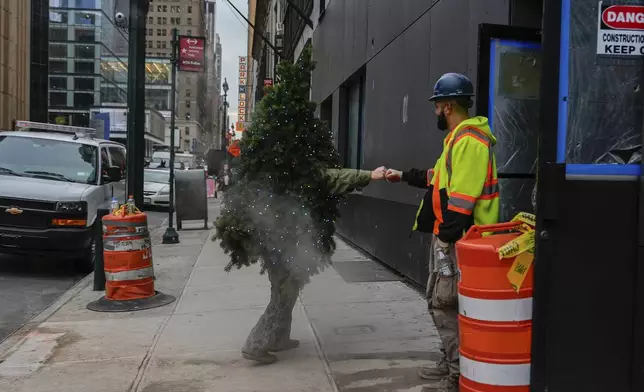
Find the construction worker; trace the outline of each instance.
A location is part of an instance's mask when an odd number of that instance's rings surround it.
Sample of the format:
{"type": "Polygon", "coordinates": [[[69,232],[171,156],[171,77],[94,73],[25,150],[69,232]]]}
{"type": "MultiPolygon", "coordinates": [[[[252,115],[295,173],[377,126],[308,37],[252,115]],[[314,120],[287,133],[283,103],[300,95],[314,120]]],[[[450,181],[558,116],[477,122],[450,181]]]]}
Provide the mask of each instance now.
{"type": "Polygon", "coordinates": [[[495,157],[492,148],[496,142],[485,117],[470,117],[468,112],[472,105],[473,85],[466,76],[455,73],[446,73],[436,82],[431,100],[434,105],[434,111],[438,119],[438,128],[442,131],[449,131],[443,142],[443,150],[433,169],[425,170],[412,169],[404,172],[389,168],[386,175],[388,182],[405,182],[412,186],[428,189],[420,205],[413,230],[432,234],[429,262],[430,275],[427,285],[427,297],[429,309],[442,341],[443,358],[439,363],[421,367],[419,376],[434,383],[424,387],[423,391],[458,391],[459,364],[458,305],[457,285],[458,279],[454,244],[470,226],[498,223],[500,205],[495,157]]]}

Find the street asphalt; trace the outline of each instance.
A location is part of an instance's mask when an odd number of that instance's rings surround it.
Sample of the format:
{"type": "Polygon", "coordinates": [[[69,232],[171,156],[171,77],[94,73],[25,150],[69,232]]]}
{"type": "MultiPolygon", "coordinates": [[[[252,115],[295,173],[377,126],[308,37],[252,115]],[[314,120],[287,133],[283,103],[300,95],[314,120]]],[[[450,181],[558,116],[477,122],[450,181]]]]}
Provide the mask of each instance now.
{"type": "MultiPolygon", "coordinates": [[[[22,257],[0,254],[0,342],[6,338],[12,333],[45,309],[61,295],[85,276],[74,271],[73,264],[70,260],[57,260],[48,258],[22,257]]],[[[167,211],[161,210],[148,211],[148,224],[150,231],[164,224],[168,215],[167,211]]]]}

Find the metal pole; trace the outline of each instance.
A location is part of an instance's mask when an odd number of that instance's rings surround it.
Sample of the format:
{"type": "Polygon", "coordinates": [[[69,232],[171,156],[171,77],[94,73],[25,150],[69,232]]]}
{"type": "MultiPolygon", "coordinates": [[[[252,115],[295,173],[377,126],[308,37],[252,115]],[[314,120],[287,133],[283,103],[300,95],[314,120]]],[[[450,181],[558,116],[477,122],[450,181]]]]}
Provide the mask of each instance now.
{"type": "Polygon", "coordinates": [[[143,209],[143,179],[145,148],[145,139],[144,135],[145,123],[145,40],[146,16],[148,5],[147,0],[131,0],[130,5],[129,40],[128,67],[128,101],[127,124],[127,136],[126,140],[127,148],[127,196],[132,195],[138,208],[143,209]]]}
{"type": "Polygon", "coordinates": [[[225,93],[224,96],[223,106],[222,121],[222,128],[223,132],[222,135],[223,141],[222,139],[222,144],[224,148],[227,147],[227,139],[228,141],[227,134],[227,93],[225,93]]]}
{"type": "Polygon", "coordinates": [[[106,209],[97,209],[97,215],[94,227],[95,245],[94,279],[93,284],[93,291],[101,291],[105,290],[106,279],[104,269],[104,256],[102,222],[102,218],[110,213],[110,211],[106,209]]]}
{"type": "Polygon", "coordinates": [[[179,237],[178,232],[173,228],[174,221],[175,199],[174,195],[175,191],[174,174],[175,150],[175,129],[176,95],[176,80],[178,69],[177,63],[178,61],[177,55],[178,43],[178,30],[174,27],[172,30],[172,42],[171,40],[172,50],[171,62],[172,68],[171,90],[170,129],[171,138],[170,143],[169,179],[170,183],[168,227],[162,238],[162,244],[174,244],[179,243],[179,237]]]}

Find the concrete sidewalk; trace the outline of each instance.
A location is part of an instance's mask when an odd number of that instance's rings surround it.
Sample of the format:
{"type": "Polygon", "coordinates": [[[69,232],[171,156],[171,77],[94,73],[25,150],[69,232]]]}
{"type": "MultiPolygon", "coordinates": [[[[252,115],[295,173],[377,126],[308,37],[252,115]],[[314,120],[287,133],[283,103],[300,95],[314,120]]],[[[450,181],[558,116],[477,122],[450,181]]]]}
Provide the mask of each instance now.
{"type": "Polygon", "coordinates": [[[267,276],[260,276],[258,266],[226,273],[223,269],[228,259],[219,246],[209,240],[208,230],[180,231],[181,244],[161,246],[158,234],[153,249],[157,290],[177,296],[177,302],[161,308],[129,313],[94,313],[85,308],[88,303],[100,297],[102,293],[92,291],[89,282],[77,288],[38,318],[0,345],[0,391],[39,392],[91,391],[96,392],[145,392],[356,391],[420,391],[423,384],[416,374],[417,367],[424,362],[438,359],[439,339],[427,313],[426,304],[421,295],[389,272],[340,241],[334,259],[334,267],[313,278],[312,283],[306,287],[294,312],[292,337],[301,340],[301,347],[278,355],[281,361],[269,366],[256,365],[241,358],[240,348],[269,300],[269,284],[267,276]]]}

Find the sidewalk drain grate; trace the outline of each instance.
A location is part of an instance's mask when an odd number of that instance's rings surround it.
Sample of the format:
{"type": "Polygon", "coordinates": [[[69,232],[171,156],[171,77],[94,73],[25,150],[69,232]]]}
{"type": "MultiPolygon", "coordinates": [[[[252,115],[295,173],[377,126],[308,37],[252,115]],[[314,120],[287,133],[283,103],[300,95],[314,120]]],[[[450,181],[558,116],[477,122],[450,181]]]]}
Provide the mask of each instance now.
{"type": "Polygon", "coordinates": [[[402,278],[374,261],[368,260],[366,261],[357,261],[337,262],[333,263],[334,268],[346,283],[367,282],[376,282],[401,281],[402,278]]]}
{"type": "Polygon", "coordinates": [[[358,326],[344,327],[335,328],[334,331],[336,335],[350,335],[369,334],[375,332],[372,326],[367,325],[358,326]]]}

